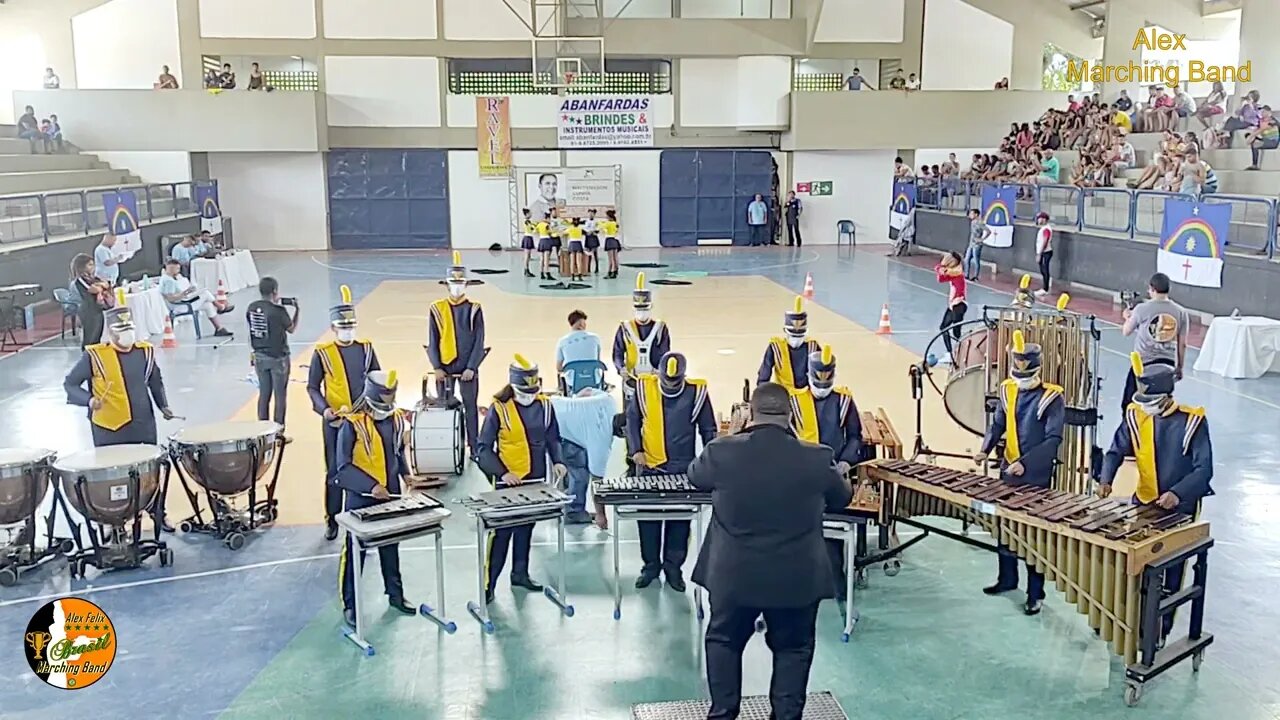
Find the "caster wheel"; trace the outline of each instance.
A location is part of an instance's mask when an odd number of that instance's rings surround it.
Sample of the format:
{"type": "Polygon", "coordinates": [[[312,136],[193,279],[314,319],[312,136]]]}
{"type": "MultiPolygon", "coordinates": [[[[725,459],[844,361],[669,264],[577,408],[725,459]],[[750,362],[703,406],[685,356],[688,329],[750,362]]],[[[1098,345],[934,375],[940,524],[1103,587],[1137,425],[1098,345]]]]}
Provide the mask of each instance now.
{"type": "Polygon", "coordinates": [[[0,586],[5,587],[10,587],[16,584],[18,579],[17,572],[11,568],[0,569],[0,586]]]}
{"type": "Polygon", "coordinates": [[[1125,695],[1124,700],[1127,707],[1135,707],[1139,702],[1142,695],[1142,690],[1140,686],[1132,685],[1127,685],[1125,691],[1125,695]]]}
{"type": "Polygon", "coordinates": [[[159,562],[161,567],[169,567],[173,565],[173,551],[168,548],[164,548],[159,553],[159,562]]]}
{"type": "Polygon", "coordinates": [[[61,541],[58,549],[61,554],[69,556],[76,551],[76,546],[74,541],[70,539],[65,539],[61,541]]]}
{"type": "Polygon", "coordinates": [[[861,573],[855,578],[855,587],[858,589],[866,589],[869,585],[869,581],[866,575],[861,573]]]}
{"type": "Polygon", "coordinates": [[[573,617],[575,613],[575,609],[573,605],[566,605],[563,609],[563,614],[567,617],[573,617]]]}
{"type": "Polygon", "coordinates": [[[842,633],[841,636],[841,642],[844,643],[848,643],[850,639],[850,634],[848,633],[842,633]]]}
{"type": "Polygon", "coordinates": [[[1202,650],[1192,655],[1192,668],[1193,672],[1199,672],[1202,663],[1204,658],[1204,651],[1202,650]]]}
{"type": "Polygon", "coordinates": [[[188,534],[194,531],[193,524],[189,521],[182,521],[178,526],[180,531],[184,534],[188,534]]]}
{"type": "Polygon", "coordinates": [[[621,616],[621,612],[620,609],[615,609],[613,612],[613,619],[616,620],[620,620],[621,616]]]}
{"type": "Polygon", "coordinates": [[[371,657],[375,655],[375,648],[370,646],[365,649],[365,657],[371,657]]]}
{"type": "Polygon", "coordinates": [[[898,575],[901,569],[901,563],[896,560],[890,562],[886,562],[883,567],[883,571],[886,576],[891,577],[898,575]]]}
{"type": "Polygon", "coordinates": [[[238,532],[231,532],[224,539],[224,543],[231,551],[238,551],[244,546],[245,540],[244,535],[238,532]]]}
{"type": "Polygon", "coordinates": [[[486,622],[482,624],[482,628],[485,633],[491,635],[495,633],[495,627],[492,622],[486,622]]]}
{"type": "Polygon", "coordinates": [[[454,634],[457,630],[457,623],[451,621],[443,625],[443,629],[449,634],[454,634]]]}

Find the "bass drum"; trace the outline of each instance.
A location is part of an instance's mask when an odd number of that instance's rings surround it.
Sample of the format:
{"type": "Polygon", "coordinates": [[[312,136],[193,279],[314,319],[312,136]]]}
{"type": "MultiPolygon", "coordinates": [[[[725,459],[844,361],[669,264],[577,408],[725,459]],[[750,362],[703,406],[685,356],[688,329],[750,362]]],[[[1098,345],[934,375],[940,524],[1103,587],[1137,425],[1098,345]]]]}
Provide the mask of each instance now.
{"type": "Polygon", "coordinates": [[[464,433],[463,408],[458,406],[453,408],[429,407],[419,409],[414,412],[410,437],[409,457],[416,475],[435,475],[444,474],[461,475],[464,467],[466,447],[464,433]]]}
{"type": "Polygon", "coordinates": [[[957,343],[953,359],[953,369],[943,390],[944,405],[950,417],[963,428],[978,436],[985,435],[987,425],[986,402],[986,382],[987,344],[994,341],[994,332],[981,328],[966,335],[957,343]]]}

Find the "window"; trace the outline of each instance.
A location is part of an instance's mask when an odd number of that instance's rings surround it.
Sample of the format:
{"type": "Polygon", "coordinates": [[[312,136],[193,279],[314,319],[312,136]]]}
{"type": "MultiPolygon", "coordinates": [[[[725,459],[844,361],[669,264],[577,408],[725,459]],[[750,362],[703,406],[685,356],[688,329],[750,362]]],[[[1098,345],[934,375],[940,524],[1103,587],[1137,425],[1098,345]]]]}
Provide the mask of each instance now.
{"type": "MultiPolygon", "coordinates": [[[[530,60],[526,58],[510,59],[448,59],[449,92],[453,94],[472,95],[556,94],[552,88],[535,86],[530,60]]],[[[578,76],[591,87],[575,91],[584,94],[607,93],[632,94],[662,94],[671,92],[670,62],[666,60],[620,59],[606,59],[606,71],[602,79],[598,71],[585,70],[578,76]]],[[[539,73],[539,83],[552,83],[552,73],[539,73]]]]}
{"type": "Polygon", "coordinates": [[[800,92],[837,92],[845,89],[845,78],[841,73],[835,72],[793,72],[792,85],[792,90],[800,92]]]}

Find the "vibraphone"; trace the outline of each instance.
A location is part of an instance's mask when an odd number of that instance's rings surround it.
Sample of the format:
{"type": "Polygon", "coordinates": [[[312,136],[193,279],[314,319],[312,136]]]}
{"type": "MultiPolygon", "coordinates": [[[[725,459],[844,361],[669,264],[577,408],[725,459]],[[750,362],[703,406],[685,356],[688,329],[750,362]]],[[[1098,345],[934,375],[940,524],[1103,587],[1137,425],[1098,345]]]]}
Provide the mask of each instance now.
{"type": "Polygon", "coordinates": [[[572,617],[575,609],[568,602],[565,586],[566,570],[564,524],[564,509],[571,500],[570,496],[544,482],[534,482],[497,489],[470,496],[459,501],[476,520],[478,599],[467,603],[468,612],[479,622],[486,633],[493,633],[495,628],[490,618],[485,600],[485,587],[487,576],[487,533],[498,529],[534,523],[544,520],[554,520],[557,526],[558,582],[556,586],[546,585],[543,591],[545,596],[558,607],[565,616],[572,617]]]}
{"type": "Polygon", "coordinates": [[[1141,506],[1120,500],[1011,484],[992,477],[902,460],[868,462],[860,468],[867,478],[880,482],[883,490],[882,522],[903,521],[922,529],[993,550],[991,546],[914,520],[924,515],[958,519],[987,529],[995,539],[1032,564],[1089,619],[1089,625],[1126,661],[1126,701],[1132,704],[1141,696],[1142,684],[1190,656],[1196,670],[1213,636],[1202,631],[1208,548],[1213,546],[1208,524],[1188,515],[1168,512],[1153,506],[1141,506]],[[1191,604],[1190,634],[1160,649],[1162,618],[1187,602],[1191,604]],[[1191,584],[1168,598],[1162,598],[1163,573],[1192,558],[1196,558],[1191,584]]]}
{"type": "MultiPolygon", "coordinates": [[[[419,614],[431,621],[450,634],[456,631],[458,625],[445,617],[444,558],[441,538],[443,521],[452,514],[435,497],[415,492],[397,499],[340,513],[334,521],[345,530],[354,552],[361,552],[422,537],[433,537],[436,561],[436,585],[438,608],[424,603],[419,608],[419,614]]],[[[344,636],[363,650],[366,656],[375,655],[375,648],[362,636],[361,591],[362,562],[353,557],[347,560],[356,568],[353,573],[355,628],[344,632],[344,636]]]]}
{"type": "MultiPolygon", "coordinates": [[[[621,619],[621,589],[619,520],[654,521],[688,520],[693,522],[696,529],[693,550],[695,556],[701,545],[703,534],[702,508],[711,504],[711,496],[709,492],[699,490],[691,484],[686,474],[625,476],[595,480],[593,486],[593,493],[598,505],[612,509],[613,539],[614,620],[621,619]]],[[[701,621],[705,615],[701,588],[695,584],[693,590],[696,617],[701,621]]]]}

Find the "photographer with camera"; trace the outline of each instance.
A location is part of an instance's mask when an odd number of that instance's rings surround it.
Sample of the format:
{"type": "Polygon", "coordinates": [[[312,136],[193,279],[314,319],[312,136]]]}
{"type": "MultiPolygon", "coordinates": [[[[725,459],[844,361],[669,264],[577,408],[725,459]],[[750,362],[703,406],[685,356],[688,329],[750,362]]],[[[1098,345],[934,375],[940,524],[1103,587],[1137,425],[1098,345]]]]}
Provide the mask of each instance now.
{"type": "Polygon", "coordinates": [[[295,332],[300,314],[296,298],[280,298],[279,283],[274,277],[262,277],[259,283],[260,299],[249,306],[246,313],[252,351],[252,362],[255,368],[259,390],[258,415],[260,420],[272,419],[283,428],[285,424],[290,361],[287,335],[295,332]],[[274,415],[270,410],[273,394],[275,399],[274,415]],[[287,307],[293,307],[292,314],[287,307]]]}

